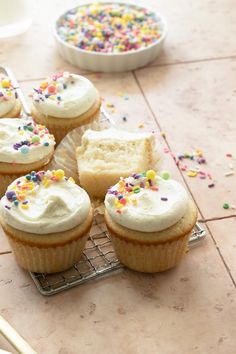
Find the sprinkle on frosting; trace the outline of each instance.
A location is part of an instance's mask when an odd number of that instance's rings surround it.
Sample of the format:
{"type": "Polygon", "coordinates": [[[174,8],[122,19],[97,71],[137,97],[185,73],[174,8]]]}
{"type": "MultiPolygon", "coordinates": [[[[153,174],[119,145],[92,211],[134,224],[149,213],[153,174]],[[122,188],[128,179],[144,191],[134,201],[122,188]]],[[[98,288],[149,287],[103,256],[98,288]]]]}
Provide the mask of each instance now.
{"type": "Polygon", "coordinates": [[[35,162],[45,158],[49,156],[53,151],[55,143],[54,137],[50,134],[48,130],[44,125],[36,124],[35,122],[20,118],[2,118],[0,121],[0,162],[4,162],[9,163],[17,162],[19,164],[26,164],[35,162]]]}
{"type": "Polygon", "coordinates": [[[8,77],[1,75],[0,76],[0,102],[8,101],[12,96],[15,96],[14,88],[13,87],[11,81],[8,77]]]}
{"type": "MultiPolygon", "coordinates": [[[[149,189],[155,192],[159,191],[158,185],[158,181],[155,170],[149,170],[141,174],[133,173],[131,177],[125,178],[121,177],[118,183],[118,189],[116,184],[115,188],[111,187],[108,191],[108,193],[116,197],[114,203],[116,207],[116,212],[121,214],[121,210],[128,204],[137,205],[138,200],[134,198],[134,195],[140,193],[144,189],[149,189]]],[[[161,201],[166,201],[169,199],[163,196],[159,196],[161,201]]],[[[168,172],[168,178],[162,178],[166,180],[170,177],[168,172]]],[[[165,177],[167,177],[167,173],[165,170],[165,177]]]]}
{"type": "Polygon", "coordinates": [[[107,53],[120,53],[144,48],[158,41],[162,34],[162,30],[158,18],[154,13],[147,9],[139,7],[122,4],[103,4],[92,4],[79,7],[68,11],[58,20],[57,27],[57,32],[62,40],[76,47],[87,51],[107,53]]]}
{"type": "Polygon", "coordinates": [[[51,100],[56,101],[59,106],[63,98],[60,96],[60,92],[67,89],[68,85],[72,85],[74,84],[74,80],[73,75],[67,72],[59,72],[61,73],[54,74],[46,79],[40,83],[39,87],[32,89],[34,90],[33,94],[32,92],[33,100],[38,103],[45,101],[47,99],[51,100]]]}
{"type": "Polygon", "coordinates": [[[45,146],[49,146],[49,142],[43,140],[48,137],[48,139],[53,139],[53,137],[49,132],[47,128],[43,125],[36,124],[36,123],[32,121],[22,126],[18,126],[19,137],[19,141],[17,142],[13,145],[13,149],[18,151],[19,150],[22,154],[26,154],[30,151],[30,147],[35,146],[41,145],[45,146]],[[26,138],[26,140],[22,140],[22,136],[26,138]]]}
{"type": "MultiPolygon", "coordinates": [[[[30,207],[30,203],[27,198],[35,193],[35,192],[40,184],[45,188],[47,188],[53,183],[57,183],[63,180],[68,181],[75,183],[72,178],[66,178],[63,170],[59,169],[58,170],[48,171],[41,171],[37,172],[33,171],[29,174],[25,175],[25,176],[18,179],[10,186],[5,194],[7,200],[11,203],[11,207],[20,207],[23,209],[27,209],[30,207]]],[[[10,207],[9,205],[5,205],[5,208],[9,209],[10,207]]]]}
{"type": "Polygon", "coordinates": [[[10,79],[6,76],[2,74],[0,74],[0,116],[3,117],[9,112],[10,112],[13,107],[14,107],[15,101],[17,97],[17,94],[13,87],[10,79]]]}

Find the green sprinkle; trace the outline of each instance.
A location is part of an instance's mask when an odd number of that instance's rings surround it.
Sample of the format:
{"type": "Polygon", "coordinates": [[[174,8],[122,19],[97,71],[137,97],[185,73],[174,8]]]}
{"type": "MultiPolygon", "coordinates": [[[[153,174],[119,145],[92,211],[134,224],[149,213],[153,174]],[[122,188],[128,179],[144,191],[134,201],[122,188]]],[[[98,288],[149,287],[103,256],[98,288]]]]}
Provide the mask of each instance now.
{"type": "Polygon", "coordinates": [[[40,137],[38,135],[34,135],[32,138],[32,143],[36,143],[40,142],[40,137]]]}
{"type": "Polygon", "coordinates": [[[229,207],[230,207],[228,203],[224,203],[223,206],[224,209],[229,209],[229,207]]]}
{"type": "Polygon", "coordinates": [[[139,193],[140,192],[140,188],[136,188],[135,190],[134,188],[134,193],[139,193]]]}
{"type": "Polygon", "coordinates": [[[168,171],[162,171],[160,174],[162,179],[167,180],[170,178],[170,175],[168,171]]]}

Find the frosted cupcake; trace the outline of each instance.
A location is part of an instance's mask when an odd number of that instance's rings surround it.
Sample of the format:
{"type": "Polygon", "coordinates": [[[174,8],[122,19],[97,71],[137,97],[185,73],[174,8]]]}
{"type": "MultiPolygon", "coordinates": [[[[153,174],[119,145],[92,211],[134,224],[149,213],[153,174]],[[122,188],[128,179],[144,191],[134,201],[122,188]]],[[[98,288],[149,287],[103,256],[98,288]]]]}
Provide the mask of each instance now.
{"type": "Polygon", "coordinates": [[[0,177],[1,181],[0,186],[0,197],[4,194],[8,185],[17,178],[33,170],[37,170],[42,169],[48,164],[52,157],[54,150],[55,141],[53,135],[51,135],[46,127],[35,123],[35,122],[18,118],[4,118],[0,120],[0,177]]]}
{"type": "Polygon", "coordinates": [[[168,173],[163,175],[164,178],[157,176],[153,170],[150,170],[142,174],[134,174],[127,178],[121,178],[119,182],[108,191],[105,200],[105,219],[107,227],[111,236],[115,251],[119,260],[125,265],[130,268],[142,272],[158,272],[166,270],[173,267],[180,262],[187,249],[189,236],[196,222],[197,214],[196,208],[183,187],[177,182],[168,178],[168,173]]]}
{"type": "Polygon", "coordinates": [[[81,146],[77,148],[76,153],[80,184],[89,194],[92,197],[104,198],[108,188],[118,180],[120,176],[127,177],[134,171],[139,172],[153,168],[156,168],[160,157],[156,150],[154,134],[145,132],[133,133],[111,128],[100,131],[87,130],[82,137],[82,141],[81,146]]]}
{"type": "Polygon", "coordinates": [[[19,117],[21,112],[21,105],[20,101],[17,97],[17,94],[14,89],[11,83],[11,80],[5,75],[0,73],[0,118],[10,118],[19,117]]]}
{"type": "Polygon", "coordinates": [[[93,214],[88,195],[84,190],[74,183],[73,179],[65,177],[63,169],[54,171],[47,171],[33,172],[14,181],[8,188],[6,193],[0,203],[0,220],[3,228],[7,236],[17,262],[22,267],[27,270],[34,272],[52,273],[62,271],[71,267],[80,257],[84,248],[92,222],[93,214]]]}
{"type": "Polygon", "coordinates": [[[34,88],[34,92],[32,95],[33,104],[32,109],[32,118],[38,123],[46,125],[54,135],[57,143],[70,131],[78,127],[89,123],[99,117],[101,101],[98,92],[91,82],[83,76],[63,72],[51,76],[41,83],[38,88],[34,88]]]}

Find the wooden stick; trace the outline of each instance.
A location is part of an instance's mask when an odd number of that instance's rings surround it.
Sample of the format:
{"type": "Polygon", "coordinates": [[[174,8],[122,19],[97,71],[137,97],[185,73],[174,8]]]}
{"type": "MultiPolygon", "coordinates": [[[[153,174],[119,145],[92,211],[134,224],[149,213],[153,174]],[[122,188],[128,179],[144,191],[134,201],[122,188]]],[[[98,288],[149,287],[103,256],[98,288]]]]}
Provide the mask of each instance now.
{"type": "Polygon", "coordinates": [[[0,314],[0,332],[7,340],[19,353],[20,354],[37,354],[30,346],[16,331],[0,314]]]}

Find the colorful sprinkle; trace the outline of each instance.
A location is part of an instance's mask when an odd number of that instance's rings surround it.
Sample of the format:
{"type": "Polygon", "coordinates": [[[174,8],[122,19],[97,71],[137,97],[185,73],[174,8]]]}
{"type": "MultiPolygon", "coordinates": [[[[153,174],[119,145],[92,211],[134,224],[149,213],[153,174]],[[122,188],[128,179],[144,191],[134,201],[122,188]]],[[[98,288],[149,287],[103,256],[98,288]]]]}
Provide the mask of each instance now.
{"type": "Polygon", "coordinates": [[[160,174],[160,176],[163,178],[161,179],[168,180],[170,177],[170,175],[168,171],[162,171],[160,174]]]}
{"type": "Polygon", "coordinates": [[[224,209],[229,209],[229,207],[230,207],[228,203],[224,203],[223,206],[224,209]]]}
{"type": "Polygon", "coordinates": [[[147,47],[152,44],[158,41],[162,35],[162,31],[159,20],[155,14],[147,9],[121,4],[92,4],[78,7],[67,12],[57,21],[57,32],[61,39],[73,46],[86,51],[108,53],[120,53],[130,51],[134,51],[138,49],[147,47]]]}
{"type": "Polygon", "coordinates": [[[158,185],[158,179],[154,170],[148,170],[147,172],[141,173],[134,173],[129,177],[125,179],[121,177],[115,189],[112,187],[108,190],[108,194],[112,195],[114,199],[114,204],[117,210],[122,210],[124,213],[126,209],[123,208],[128,204],[137,205],[138,201],[136,198],[136,195],[142,192],[143,189],[150,189],[156,192],[159,190],[158,185]]]}
{"type": "MultiPolygon", "coordinates": [[[[16,207],[20,206],[22,209],[27,210],[30,206],[29,199],[30,195],[34,195],[36,187],[41,184],[45,188],[47,188],[54,183],[60,183],[60,181],[74,181],[73,179],[65,177],[64,171],[61,169],[50,171],[39,171],[37,172],[33,171],[29,174],[18,179],[17,179],[15,183],[11,185],[11,189],[8,189],[5,195],[7,199],[12,205],[16,207]]],[[[7,207],[9,210],[10,208],[8,205],[7,207]]]]}

